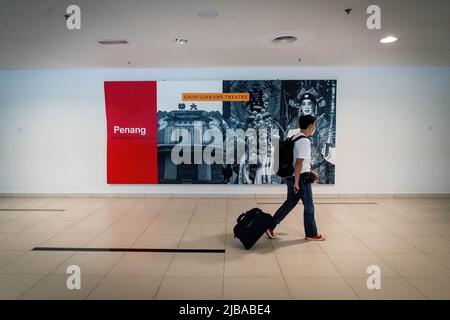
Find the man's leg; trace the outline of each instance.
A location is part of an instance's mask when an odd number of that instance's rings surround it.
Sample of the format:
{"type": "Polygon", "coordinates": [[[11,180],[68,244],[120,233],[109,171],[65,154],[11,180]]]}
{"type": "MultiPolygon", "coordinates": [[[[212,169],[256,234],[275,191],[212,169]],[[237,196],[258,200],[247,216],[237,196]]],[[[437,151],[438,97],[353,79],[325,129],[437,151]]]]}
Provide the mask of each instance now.
{"type": "Polygon", "coordinates": [[[296,193],[295,194],[294,187],[294,177],[289,177],[286,179],[287,189],[287,198],[277,211],[275,213],[273,217],[274,219],[274,224],[271,229],[273,230],[276,226],[278,224],[288,215],[297,204],[299,202],[300,198],[300,192],[296,193]]]}
{"type": "Polygon", "coordinates": [[[306,237],[313,237],[317,236],[317,229],[315,220],[314,215],[314,208],[312,190],[311,184],[304,184],[300,181],[300,195],[302,202],[304,206],[304,223],[305,233],[306,237]]]}

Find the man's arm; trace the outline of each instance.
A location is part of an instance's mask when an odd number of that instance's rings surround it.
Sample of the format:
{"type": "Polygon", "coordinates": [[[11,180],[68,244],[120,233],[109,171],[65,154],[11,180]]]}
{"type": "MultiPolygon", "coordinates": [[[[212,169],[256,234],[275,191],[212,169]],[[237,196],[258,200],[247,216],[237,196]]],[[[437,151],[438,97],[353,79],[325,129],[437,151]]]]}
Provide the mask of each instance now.
{"type": "Polygon", "coordinates": [[[295,169],[294,176],[295,177],[294,184],[294,191],[297,192],[299,191],[299,179],[302,168],[303,163],[304,159],[300,158],[297,158],[295,164],[294,171],[295,169]]]}

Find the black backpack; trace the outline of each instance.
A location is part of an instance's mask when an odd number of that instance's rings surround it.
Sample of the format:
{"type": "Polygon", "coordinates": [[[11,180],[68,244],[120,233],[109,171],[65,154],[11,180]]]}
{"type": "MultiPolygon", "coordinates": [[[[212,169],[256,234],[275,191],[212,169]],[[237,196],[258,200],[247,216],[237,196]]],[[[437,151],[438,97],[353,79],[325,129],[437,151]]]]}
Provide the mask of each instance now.
{"type": "Polygon", "coordinates": [[[291,176],[294,172],[293,161],[294,156],[293,151],[295,142],[301,139],[306,137],[302,135],[294,139],[291,137],[279,143],[278,158],[278,168],[277,175],[281,177],[287,177],[291,176]]]}

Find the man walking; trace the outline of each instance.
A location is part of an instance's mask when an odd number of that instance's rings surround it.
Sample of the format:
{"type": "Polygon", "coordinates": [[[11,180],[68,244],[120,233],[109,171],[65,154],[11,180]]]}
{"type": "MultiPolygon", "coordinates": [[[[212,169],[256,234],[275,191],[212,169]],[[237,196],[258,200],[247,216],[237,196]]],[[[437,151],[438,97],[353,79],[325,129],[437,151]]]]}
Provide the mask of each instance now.
{"type": "Polygon", "coordinates": [[[299,124],[301,131],[291,139],[295,139],[300,136],[302,137],[296,141],[295,140],[293,153],[294,155],[293,165],[295,170],[293,176],[286,178],[287,188],[287,199],[276,212],[273,217],[275,222],[266,232],[269,238],[275,239],[274,231],[275,227],[290,213],[301,199],[304,206],[304,216],[305,240],[320,241],[325,240],[325,236],[317,233],[317,229],[314,214],[314,208],[311,184],[314,180],[318,178],[317,174],[311,171],[310,162],[311,164],[311,145],[308,137],[314,134],[315,128],[315,118],[310,115],[299,116],[299,124]]]}

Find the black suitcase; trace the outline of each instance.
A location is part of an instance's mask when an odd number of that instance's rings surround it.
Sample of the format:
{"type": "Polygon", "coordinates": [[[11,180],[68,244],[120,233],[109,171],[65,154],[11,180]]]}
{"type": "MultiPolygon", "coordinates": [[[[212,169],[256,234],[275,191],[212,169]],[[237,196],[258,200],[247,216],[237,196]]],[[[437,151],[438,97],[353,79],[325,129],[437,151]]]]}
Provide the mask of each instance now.
{"type": "Polygon", "coordinates": [[[237,225],[233,228],[234,233],[234,237],[239,239],[247,250],[251,248],[273,223],[273,218],[270,214],[264,213],[260,208],[254,208],[242,214],[237,218],[237,225]]]}

